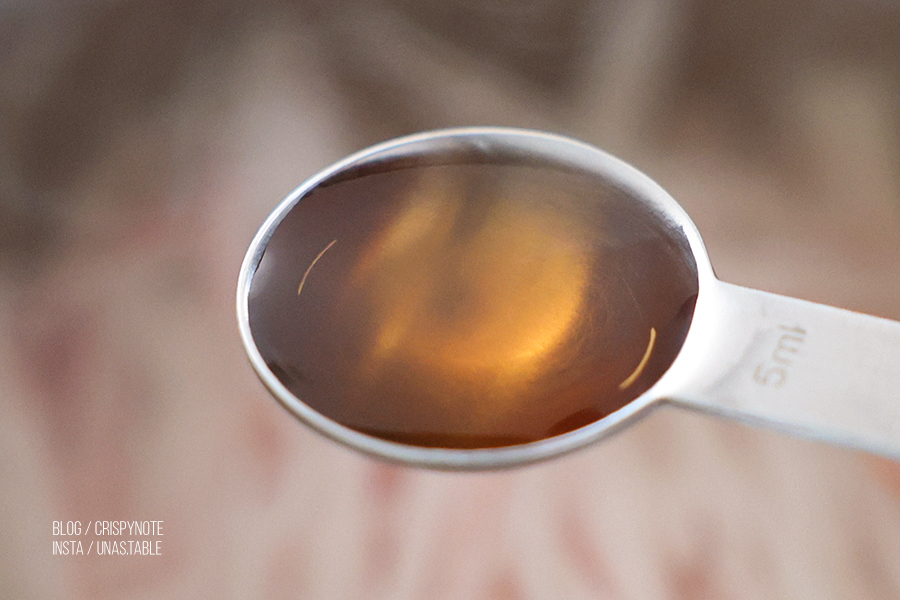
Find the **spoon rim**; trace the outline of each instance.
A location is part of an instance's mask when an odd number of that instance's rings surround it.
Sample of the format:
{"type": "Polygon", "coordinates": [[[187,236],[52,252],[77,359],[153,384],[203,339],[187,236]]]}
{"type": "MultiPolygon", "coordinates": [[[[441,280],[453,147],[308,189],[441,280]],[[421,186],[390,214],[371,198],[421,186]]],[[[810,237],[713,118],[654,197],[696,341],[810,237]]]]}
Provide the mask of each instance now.
{"type": "Polygon", "coordinates": [[[268,367],[255,342],[249,320],[249,296],[252,280],[275,229],[300,200],[324,181],[349,168],[378,156],[385,158],[404,147],[417,144],[468,138],[470,142],[489,141],[531,153],[534,157],[578,165],[628,191],[630,196],[655,208],[656,215],[681,232],[687,241],[686,258],[692,257],[697,271],[698,298],[702,298],[704,289],[715,279],[705,246],[694,223],[678,202],[651,178],[628,163],[594,146],[567,136],[530,129],[503,127],[462,127],[428,131],[389,140],[358,151],[314,174],[285,197],[265,220],[251,242],[243,260],[238,279],[236,305],[239,332],[250,363],[262,383],[282,406],[298,419],[329,438],[370,455],[397,463],[444,470],[482,470],[525,465],[568,453],[588,445],[619,430],[665,398],[659,392],[670,388],[669,379],[677,378],[685,359],[683,350],[697,322],[695,309],[686,339],[669,368],[650,388],[626,405],[603,418],[570,432],[524,444],[476,449],[421,447],[390,441],[363,433],[341,424],[318,412],[288,390],[268,367]]]}

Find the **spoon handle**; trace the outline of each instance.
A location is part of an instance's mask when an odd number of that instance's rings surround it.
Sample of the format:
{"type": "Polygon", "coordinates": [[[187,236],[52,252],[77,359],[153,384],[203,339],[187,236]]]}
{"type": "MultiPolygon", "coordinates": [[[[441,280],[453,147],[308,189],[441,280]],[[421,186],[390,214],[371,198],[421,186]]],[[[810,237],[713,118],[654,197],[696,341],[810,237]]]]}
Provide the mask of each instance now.
{"type": "Polygon", "coordinates": [[[900,322],[894,321],[715,281],[710,293],[697,308],[695,322],[678,360],[670,390],[663,390],[666,399],[674,403],[824,441],[855,447],[900,460],[900,322]]]}

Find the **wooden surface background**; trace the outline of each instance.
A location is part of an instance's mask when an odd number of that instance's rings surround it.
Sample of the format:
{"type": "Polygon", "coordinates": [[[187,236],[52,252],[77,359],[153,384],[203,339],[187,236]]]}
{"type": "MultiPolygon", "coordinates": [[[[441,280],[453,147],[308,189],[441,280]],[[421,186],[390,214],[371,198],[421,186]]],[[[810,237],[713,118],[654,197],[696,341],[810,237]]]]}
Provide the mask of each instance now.
{"type": "Polygon", "coordinates": [[[586,451],[537,466],[499,473],[455,474],[406,470],[362,457],[308,432],[271,400],[252,374],[239,345],[233,310],[237,268],[253,233],[280,199],[319,168],[370,143],[423,129],[468,124],[518,125],[567,133],[617,153],[657,179],[686,207],[701,229],[721,279],[900,320],[900,3],[804,0],[718,3],[711,0],[557,1],[194,2],[117,0],[83,3],[47,0],[0,4],[0,500],[0,596],[7,598],[554,599],[900,599],[900,466],[883,459],[669,409],[586,451]],[[164,520],[161,557],[52,556],[53,520],[164,520]]]}

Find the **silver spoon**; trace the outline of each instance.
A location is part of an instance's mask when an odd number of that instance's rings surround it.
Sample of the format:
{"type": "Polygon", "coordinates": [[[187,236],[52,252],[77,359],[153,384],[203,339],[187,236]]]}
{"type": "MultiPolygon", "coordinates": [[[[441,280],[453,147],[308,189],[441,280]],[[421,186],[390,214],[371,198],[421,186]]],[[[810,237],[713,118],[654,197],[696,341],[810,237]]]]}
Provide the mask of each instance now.
{"type": "Polygon", "coordinates": [[[251,363],[266,387],[291,413],[325,435],[367,453],[398,462],[444,469],[481,469],[519,465],[575,450],[607,435],[665,402],[900,459],[900,323],[723,283],[715,278],[698,231],[681,207],[652,180],[625,163],[585,143],[542,132],[500,128],[465,128],[424,133],[386,142],[353,155],[314,176],[285,199],[263,225],[250,246],[241,269],[237,293],[238,326],[251,363]]]}

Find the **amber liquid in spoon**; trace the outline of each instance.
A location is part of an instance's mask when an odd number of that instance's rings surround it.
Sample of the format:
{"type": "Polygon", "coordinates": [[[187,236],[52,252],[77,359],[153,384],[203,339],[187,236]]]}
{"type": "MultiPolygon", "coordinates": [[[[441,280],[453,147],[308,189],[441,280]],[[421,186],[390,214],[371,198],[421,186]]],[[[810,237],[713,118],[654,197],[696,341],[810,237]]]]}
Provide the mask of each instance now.
{"type": "Polygon", "coordinates": [[[248,309],[253,339],[270,370],[295,396],[322,414],[350,428],[388,440],[426,447],[487,448],[532,442],[579,428],[614,412],[647,390],[669,368],[687,335],[698,287],[696,268],[684,238],[644,204],[595,175],[566,168],[474,156],[446,161],[385,160],[331,177],[300,199],[275,229],[251,281],[248,309]]]}

